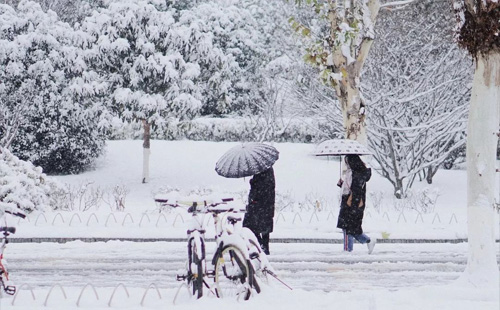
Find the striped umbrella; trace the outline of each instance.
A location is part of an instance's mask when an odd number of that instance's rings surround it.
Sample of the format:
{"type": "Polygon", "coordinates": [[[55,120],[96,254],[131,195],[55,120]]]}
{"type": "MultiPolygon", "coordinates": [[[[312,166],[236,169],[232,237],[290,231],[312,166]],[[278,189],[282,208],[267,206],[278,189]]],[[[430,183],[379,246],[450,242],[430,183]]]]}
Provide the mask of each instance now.
{"type": "Polygon", "coordinates": [[[219,175],[229,178],[240,178],[254,175],[264,171],[273,166],[273,164],[279,159],[279,153],[277,149],[272,146],[262,143],[252,142],[248,142],[236,146],[227,151],[217,162],[215,169],[219,175]]]}

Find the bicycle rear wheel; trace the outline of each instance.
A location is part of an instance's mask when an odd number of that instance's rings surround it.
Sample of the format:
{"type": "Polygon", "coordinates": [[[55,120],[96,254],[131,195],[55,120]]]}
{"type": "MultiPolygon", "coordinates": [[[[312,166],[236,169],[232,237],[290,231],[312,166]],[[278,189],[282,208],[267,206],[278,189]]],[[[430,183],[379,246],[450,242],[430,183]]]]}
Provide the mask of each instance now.
{"type": "Polygon", "coordinates": [[[249,263],[240,249],[232,245],[227,245],[219,252],[216,262],[215,277],[217,298],[243,298],[245,301],[249,299],[251,292],[251,287],[249,281],[253,276],[250,272],[249,263]]]}

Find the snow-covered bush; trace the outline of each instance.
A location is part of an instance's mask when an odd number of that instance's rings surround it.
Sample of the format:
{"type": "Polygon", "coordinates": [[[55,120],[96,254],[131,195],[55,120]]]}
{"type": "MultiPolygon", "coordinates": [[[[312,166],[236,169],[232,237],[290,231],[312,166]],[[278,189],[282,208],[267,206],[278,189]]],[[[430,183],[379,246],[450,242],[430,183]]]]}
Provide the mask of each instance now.
{"type": "Polygon", "coordinates": [[[32,163],[21,160],[5,148],[0,147],[0,214],[6,208],[21,208],[23,211],[28,212],[53,208],[58,208],[53,203],[53,194],[58,191],[64,191],[64,187],[59,183],[46,175],[42,172],[42,168],[34,166],[32,163]]]}
{"type": "Polygon", "coordinates": [[[65,211],[98,211],[102,205],[107,205],[111,211],[122,211],[125,209],[126,201],[126,197],[130,190],[125,185],[116,185],[110,188],[103,188],[88,181],[85,181],[80,184],[73,186],[66,184],[64,188],[53,193],[51,197],[53,202],[54,209],[65,211]]]}
{"type": "Polygon", "coordinates": [[[377,213],[381,214],[386,211],[398,211],[398,213],[410,212],[415,211],[423,214],[427,214],[435,212],[436,203],[440,195],[439,189],[424,188],[422,189],[414,189],[408,190],[404,198],[399,199],[391,195],[384,191],[371,191],[368,193],[369,197],[368,201],[369,203],[377,213]]]}
{"type": "Polygon", "coordinates": [[[102,86],[96,79],[95,73],[88,71],[83,56],[83,50],[75,43],[81,41],[78,34],[68,24],[60,22],[54,11],[43,12],[40,6],[34,2],[22,1],[16,10],[9,6],[0,4],[0,19],[2,27],[0,33],[0,100],[2,104],[0,110],[0,119],[7,120],[0,123],[0,138],[11,135],[8,139],[1,139],[2,144],[23,160],[28,160],[43,168],[45,173],[52,174],[78,173],[90,166],[103,150],[106,131],[105,112],[101,105],[102,86]]]}
{"type": "Polygon", "coordinates": [[[128,196],[129,190],[126,186],[122,185],[117,185],[112,188],[110,196],[112,197],[112,200],[104,201],[110,206],[111,210],[124,211],[125,207],[125,202],[127,194],[128,196]]]}

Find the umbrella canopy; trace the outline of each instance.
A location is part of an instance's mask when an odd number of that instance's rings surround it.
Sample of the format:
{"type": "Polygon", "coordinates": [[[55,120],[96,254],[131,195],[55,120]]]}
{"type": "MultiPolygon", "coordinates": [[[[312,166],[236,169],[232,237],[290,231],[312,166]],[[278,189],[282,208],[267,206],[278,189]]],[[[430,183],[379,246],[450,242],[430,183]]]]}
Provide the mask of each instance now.
{"type": "Polygon", "coordinates": [[[251,176],[264,171],[271,167],[279,158],[279,152],[272,146],[263,143],[249,142],[234,147],[227,151],[218,161],[215,168],[216,172],[220,175],[229,178],[238,178],[251,176]]]}
{"type": "Polygon", "coordinates": [[[313,154],[317,156],[335,156],[352,154],[365,155],[369,155],[373,153],[367,149],[367,147],[357,141],[348,139],[333,139],[331,140],[327,140],[319,144],[316,148],[313,154]]]}

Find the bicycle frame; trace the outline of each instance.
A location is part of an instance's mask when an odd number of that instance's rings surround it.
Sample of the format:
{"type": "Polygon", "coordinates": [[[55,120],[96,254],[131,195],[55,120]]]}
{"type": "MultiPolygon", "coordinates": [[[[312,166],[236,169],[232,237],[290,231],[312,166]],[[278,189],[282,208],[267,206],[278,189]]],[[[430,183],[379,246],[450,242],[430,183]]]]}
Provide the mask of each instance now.
{"type": "Polygon", "coordinates": [[[3,237],[0,246],[0,283],[1,287],[6,294],[10,295],[14,295],[16,292],[16,287],[11,285],[6,285],[5,281],[3,280],[9,281],[9,276],[4,260],[4,251],[8,242],[7,238],[10,234],[11,233],[15,233],[15,228],[13,227],[0,227],[0,231],[4,232],[3,233],[3,237]]]}
{"type": "MultiPolygon", "coordinates": [[[[17,232],[15,227],[4,226],[4,227],[0,226],[0,232],[3,236],[0,245],[0,285],[4,292],[9,295],[14,295],[16,292],[16,287],[12,285],[6,285],[5,281],[9,281],[9,276],[4,259],[4,251],[8,242],[8,236],[17,232]]],[[[24,219],[26,216],[23,212],[19,211],[19,207],[17,204],[17,208],[11,208],[10,206],[4,207],[2,211],[5,213],[13,215],[24,219]]]]}

